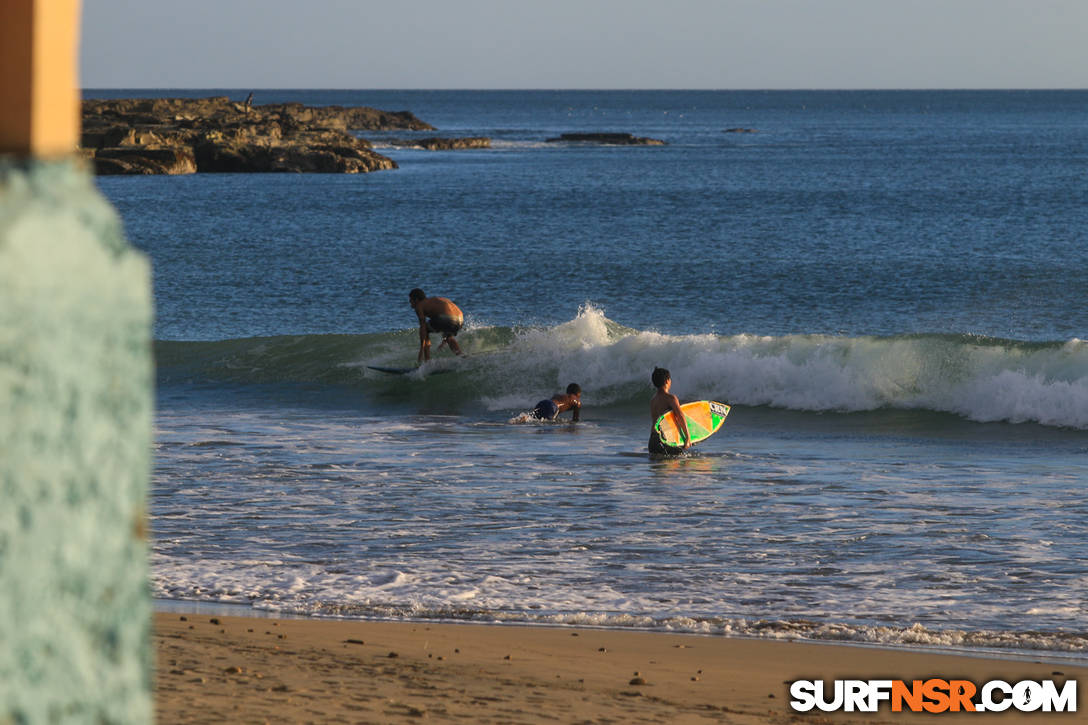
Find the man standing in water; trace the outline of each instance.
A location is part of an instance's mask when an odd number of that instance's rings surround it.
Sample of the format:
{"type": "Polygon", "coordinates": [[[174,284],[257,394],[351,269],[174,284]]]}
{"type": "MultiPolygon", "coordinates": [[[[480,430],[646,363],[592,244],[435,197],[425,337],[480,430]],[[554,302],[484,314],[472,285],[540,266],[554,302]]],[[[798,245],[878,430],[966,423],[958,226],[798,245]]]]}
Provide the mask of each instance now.
{"type": "Polygon", "coordinates": [[[447,344],[453,352],[459,356],[464,355],[455,339],[463,324],[463,313],[450,299],[439,297],[427,297],[423,290],[416,288],[409,292],[410,305],[416,312],[420,325],[419,329],[420,345],[417,363],[421,363],[430,359],[430,346],[429,333],[440,333],[444,336],[438,350],[447,344]]]}
{"type": "Polygon", "coordinates": [[[671,375],[667,369],[655,367],[652,376],[652,382],[657,390],[650,402],[651,416],[651,425],[653,426],[661,416],[672,411],[677,421],[677,425],[685,444],[679,448],[665,445],[660,439],[658,432],[652,426],[648,443],[649,454],[656,456],[675,456],[680,454],[691,446],[691,437],[677,397],[669,392],[671,385],[671,375]]]}

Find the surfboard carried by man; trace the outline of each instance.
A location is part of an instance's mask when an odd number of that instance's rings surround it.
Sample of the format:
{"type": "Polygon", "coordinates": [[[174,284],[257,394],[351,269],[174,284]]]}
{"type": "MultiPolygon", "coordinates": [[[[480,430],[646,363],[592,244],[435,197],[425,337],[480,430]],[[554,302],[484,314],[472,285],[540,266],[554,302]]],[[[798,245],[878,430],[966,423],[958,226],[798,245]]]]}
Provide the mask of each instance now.
{"type": "Polygon", "coordinates": [[[430,359],[431,347],[429,336],[432,333],[441,333],[443,339],[436,352],[446,345],[458,356],[464,355],[455,338],[463,325],[463,313],[452,301],[443,297],[428,297],[422,289],[416,288],[409,292],[410,304],[418,316],[420,345],[417,363],[421,363],[430,359]]]}

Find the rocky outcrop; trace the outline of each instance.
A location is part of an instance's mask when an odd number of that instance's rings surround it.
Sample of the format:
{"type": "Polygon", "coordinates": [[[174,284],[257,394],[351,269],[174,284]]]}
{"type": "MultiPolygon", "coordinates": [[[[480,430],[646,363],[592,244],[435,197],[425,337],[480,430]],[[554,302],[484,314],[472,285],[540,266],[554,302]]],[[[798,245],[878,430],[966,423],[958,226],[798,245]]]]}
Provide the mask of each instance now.
{"type": "Polygon", "coordinates": [[[629,133],[565,133],[558,137],[546,139],[546,142],[566,142],[591,143],[609,145],[666,145],[666,141],[644,137],[637,137],[629,133]]]}
{"type": "Polygon", "coordinates": [[[130,99],[88,100],[83,102],[82,154],[92,160],[98,174],[181,174],[199,172],[300,172],[359,173],[396,168],[395,162],[373,151],[369,143],[350,132],[362,130],[433,130],[409,112],[389,112],[371,108],[330,106],[310,107],[295,103],[254,106],[222,97],[194,99],[130,99]]]}
{"type": "Polygon", "coordinates": [[[92,157],[97,175],[136,174],[190,174],[198,171],[193,151],[183,146],[121,146],[96,149],[92,157]]]}
{"type": "Polygon", "coordinates": [[[388,141],[392,146],[434,151],[439,150],[455,150],[491,148],[491,139],[487,137],[464,137],[456,138],[428,137],[417,139],[392,139],[388,141]]]}

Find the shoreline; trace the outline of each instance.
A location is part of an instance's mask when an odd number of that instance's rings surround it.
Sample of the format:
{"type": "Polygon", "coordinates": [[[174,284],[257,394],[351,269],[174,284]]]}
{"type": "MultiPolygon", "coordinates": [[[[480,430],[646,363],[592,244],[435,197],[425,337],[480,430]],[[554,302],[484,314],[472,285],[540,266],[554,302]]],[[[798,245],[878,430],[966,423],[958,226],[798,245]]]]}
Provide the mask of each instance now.
{"type": "MultiPolygon", "coordinates": [[[[877,713],[795,713],[790,706],[789,682],[798,679],[966,679],[979,684],[996,678],[1011,682],[1027,679],[1088,682],[1088,666],[970,655],[909,651],[848,643],[790,642],[705,635],[528,625],[276,618],[155,611],[152,635],[156,659],[155,702],[159,722],[417,722],[422,718],[438,722],[726,722],[749,723],[820,722],[922,722],[933,714],[891,713],[886,707],[877,713]]],[[[1032,722],[1084,722],[1083,713],[1031,713],[1032,722]]],[[[986,713],[988,719],[1010,722],[1025,718],[1025,712],[986,713]]],[[[980,713],[944,713],[947,719],[966,718],[980,713]]]]}
{"type": "Polygon", "coordinates": [[[419,625],[446,624],[458,626],[479,626],[540,628],[576,631],[608,631],[698,637],[721,638],[745,641],[811,644],[976,658],[1014,662],[1031,662],[1084,667],[1088,669],[1088,653],[1041,649],[1037,650],[978,646],[974,647],[945,644],[903,643],[842,639],[814,639],[803,635],[772,637],[741,633],[702,632],[601,624],[577,624],[546,622],[456,619],[408,619],[327,615],[312,615],[256,609],[249,605],[241,603],[162,599],[156,598],[153,602],[154,613],[216,617],[223,616],[260,620],[269,619],[324,622],[402,623],[419,625]]]}

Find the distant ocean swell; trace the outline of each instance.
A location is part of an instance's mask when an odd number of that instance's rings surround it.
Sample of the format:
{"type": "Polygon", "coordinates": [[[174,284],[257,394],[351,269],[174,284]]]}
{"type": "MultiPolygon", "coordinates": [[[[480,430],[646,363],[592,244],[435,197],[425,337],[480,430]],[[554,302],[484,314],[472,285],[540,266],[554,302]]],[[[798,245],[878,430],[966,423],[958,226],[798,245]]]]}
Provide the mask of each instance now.
{"type": "Polygon", "coordinates": [[[816,412],[855,412],[888,409],[931,411],[956,415],[977,422],[1029,423],[1088,430],[1088,343],[1079,339],[1039,343],[961,335],[918,334],[878,337],[714,335],[678,335],[627,328],[605,317],[600,310],[588,304],[570,321],[551,327],[510,328],[469,325],[459,338],[470,357],[460,361],[441,354],[420,373],[395,378],[368,370],[366,365],[413,365],[416,345],[415,330],[363,335],[307,335],[201,342],[158,341],[155,346],[160,382],[298,383],[335,385],[381,390],[384,398],[403,396],[407,402],[422,389],[447,397],[450,405],[470,405],[479,400],[490,411],[519,409],[573,381],[581,384],[594,407],[643,404],[649,392],[649,373],[656,364],[671,369],[675,392],[683,399],[713,398],[734,404],[816,412]],[[426,374],[440,368],[452,368],[453,374],[436,377],[426,374]]]}

